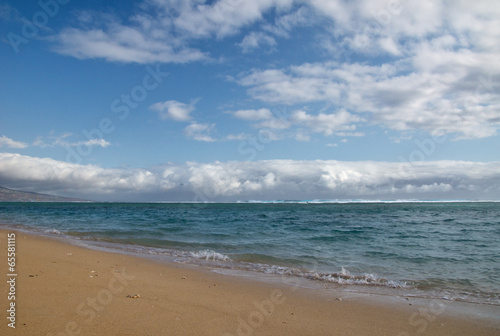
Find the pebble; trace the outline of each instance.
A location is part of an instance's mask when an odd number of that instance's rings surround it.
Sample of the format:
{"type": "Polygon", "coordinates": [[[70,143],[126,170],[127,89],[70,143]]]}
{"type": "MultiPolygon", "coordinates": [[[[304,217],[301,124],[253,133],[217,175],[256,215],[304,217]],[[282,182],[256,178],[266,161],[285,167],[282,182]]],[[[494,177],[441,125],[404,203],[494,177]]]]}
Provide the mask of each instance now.
{"type": "Polygon", "coordinates": [[[137,294],[133,294],[135,295],[127,295],[127,298],[135,298],[133,299],[137,298],[141,298],[141,296],[137,294]]]}

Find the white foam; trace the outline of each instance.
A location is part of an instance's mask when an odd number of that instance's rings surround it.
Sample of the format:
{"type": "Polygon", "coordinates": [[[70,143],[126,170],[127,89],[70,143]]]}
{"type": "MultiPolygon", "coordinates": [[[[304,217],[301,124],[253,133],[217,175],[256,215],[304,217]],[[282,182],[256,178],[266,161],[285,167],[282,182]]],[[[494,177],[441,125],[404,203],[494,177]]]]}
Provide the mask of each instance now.
{"type": "Polygon", "coordinates": [[[204,251],[193,252],[189,252],[189,256],[194,258],[201,259],[216,261],[232,261],[232,259],[228,256],[217,252],[212,250],[202,250],[204,251]]]}
{"type": "Polygon", "coordinates": [[[315,271],[272,265],[246,263],[242,263],[236,268],[261,272],[268,274],[272,274],[290,276],[295,276],[311,280],[322,281],[339,284],[340,285],[361,285],[376,286],[392,288],[412,288],[411,284],[401,281],[387,279],[374,274],[353,275],[346,269],[342,267],[340,272],[336,273],[323,273],[315,271]]]}
{"type": "Polygon", "coordinates": [[[44,231],[45,233],[54,234],[60,235],[62,234],[59,230],[55,229],[48,229],[44,231]]]}
{"type": "Polygon", "coordinates": [[[305,277],[310,279],[317,280],[325,281],[335,283],[342,285],[362,285],[381,286],[393,288],[407,288],[410,286],[405,282],[404,282],[382,278],[375,274],[370,274],[366,273],[362,275],[352,275],[349,271],[342,267],[341,272],[337,273],[318,273],[316,272],[310,275],[306,274],[305,277]]]}

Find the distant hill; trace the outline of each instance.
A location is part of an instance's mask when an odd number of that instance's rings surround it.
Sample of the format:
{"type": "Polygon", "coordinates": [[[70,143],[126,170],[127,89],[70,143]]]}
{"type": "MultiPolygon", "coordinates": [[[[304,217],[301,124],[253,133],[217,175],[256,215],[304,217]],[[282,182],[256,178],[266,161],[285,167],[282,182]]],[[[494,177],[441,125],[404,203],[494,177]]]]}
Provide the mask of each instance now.
{"type": "Polygon", "coordinates": [[[61,197],[45,194],[30,192],[26,192],[0,187],[0,202],[89,202],[85,200],[69,198],[61,197]]]}

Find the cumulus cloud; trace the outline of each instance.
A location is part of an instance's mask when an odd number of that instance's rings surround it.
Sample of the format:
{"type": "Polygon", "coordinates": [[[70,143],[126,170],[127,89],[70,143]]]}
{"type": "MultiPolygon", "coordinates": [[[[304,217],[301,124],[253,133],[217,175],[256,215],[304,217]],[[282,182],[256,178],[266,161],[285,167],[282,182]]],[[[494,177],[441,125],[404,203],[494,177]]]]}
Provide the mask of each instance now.
{"type": "Polygon", "coordinates": [[[292,105],[301,103],[324,102],[341,107],[352,113],[372,113],[371,121],[396,130],[424,130],[434,134],[445,133],[454,133],[463,138],[479,138],[495,135],[500,125],[500,97],[494,88],[500,85],[500,78],[487,73],[497,65],[492,65],[488,55],[480,55],[466,51],[445,53],[434,51],[424,56],[428,49],[424,46],[411,60],[420,70],[405,62],[372,66],[359,64],[341,64],[334,62],[307,64],[287,68],[257,71],[243,77],[239,81],[240,85],[249,87],[249,94],[256,99],[266,102],[292,105]],[[427,61],[420,61],[420,56],[427,61]]]}
{"type": "Polygon", "coordinates": [[[214,142],[217,141],[210,136],[210,132],[212,131],[215,126],[215,124],[208,124],[192,123],[184,129],[184,132],[187,137],[198,141],[207,142],[214,142]]]}
{"type": "Polygon", "coordinates": [[[310,76],[309,77],[292,74],[288,74],[286,70],[278,69],[272,69],[268,70],[255,70],[250,74],[240,79],[239,82],[242,86],[250,87],[249,93],[253,98],[272,103],[277,103],[290,105],[298,103],[303,103],[319,101],[331,99],[335,97],[340,97],[340,89],[338,84],[323,77],[323,74],[318,74],[314,77],[310,76]]]}
{"type": "MultiPolygon", "coordinates": [[[[248,94],[254,99],[271,104],[286,104],[299,110],[312,103],[334,107],[360,119],[348,125],[372,123],[397,131],[421,130],[434,134],[453,133],[456,139],[482,138],[496,135],[500,126],[500,62],[500,6],[493,0],[469,1],[427,0],[417,1],[355,0],[351,1],[333,0],[219,0],[210,2],[202,0],[179,1],[171,0],[149,0],[141,3],[130,18],[118,18],[104,13],[84,12],[79,15],[79,22],[73,27],[67,27],[53,37],[54,47],[57,52],[82,59],[100,58],[115,62],[160,63],[205,61],[210,59],[209,53],[198,48],[211,44],[197,42],[214,38],[217,42],[244,32],[239,46],[245,52],[254,51],[260,47],[277,47],[279,39],[292,38],[293,27],[306,26],[319,27],[311,38],[330,53],[328,60],[278,67],[255,69],[242,73],[237,82],[248,89],[248,94]]],[[[273,119],[269,118],[262,121],[262,127],[273,119]]]]}
{"type": "Polygon", "coordinates": [[[241,28],[261,19],[264,13],[273,8],[280,9],[290,8],[294,0],[256,0],[252,1],[240,0],[219,0],[210,5],[206,4],[197,4],[193,6],[184,6],[179,15],[174,20],[174,25],[180,30],[185,32],[194,37],[205,37],[214,35],[220,38],[238,33],[241,28]]]}
{"type": "Polygon", "coordinates": [[[349,135],[356,136],[359,132],[355,132],[356,128],[356,124],[363,120],[361,117],[351,114],[345,110],[341,110],[334,113],[326,113],[312,114],[302,110],[297,110],[290,113],[278,113],[274,114],[267,108],[256,110],[240,110],[232,113],[236,118],[256,122],[253,126],[262,129],[271,129],[277,139],[276,130],[281,130],[295,128],[293,136],[297,141],[310,141],[310,136],[307,132],[321,133],[327,136],[334,134],[345,136],[349,135]]]}
{"type": "Polygon", "coordinates": [[[248,162],[223,162],[201,163],[191,162],[181,165],[168,165],[160,169],[107,169],[91,165],[79,165],[48,159],[23,156],[18,154],[0,153],[0,185],[34,191],[55,193],[100,200],[196,201],[200,202],[263,199],[424,199],[500,199],[500,162],[433,161],[429,162],[382,162],[362,161],[358,162],[275,160],[248,162]]]}
{"type": "Polygon", "coordinates": [[[356,0],[347,2],[338,0],[257,0],[253,1],[235,0],[220,0],[209,3],[205,1],[178,1],[150,0],[142,2],[135,14],[121,20],[106,13],[82,12],[78,17],[81,28],[66,28],[55,37],[56,51],[81,58],[104,58],[111,61],[130,62],[186,62],[206,59],[207,55],[199,50],[190,48],[189,43],[194,40],[214,37],[220,39],[237,34],[245,27],[260,21],[260,31],[252,31],[246,35],[242,48],[254,48],[262,44],[275,45],[274,38],[266,33],[287,38],[294,27],[309,25],[334,26],[334,31],[329,35],[336,40],[339,48],[350,48],[363,52],[384,52],[398,56],[406,41],[439,35],[444,31],[451,31],[458,36],[470,36],[472,41],[482,48],[498,48],[498,20],[500,12],[494,1],[433,1],[406,2],[377,0],[356,0]],[[275,22],[266,21],[264,15],[272,11],[276,13],[275,22]]]}
{"type": "Polygon", "coordinates": [[[195,106],[196,101],[189,104],[187,104],[173,100],[170,100],[162,103],[156,103],[151,106],[150,105],[150,109],[157,111],[159,116],[161,120],[170,119],[177,121],[187,121],[191,120],[190,113],[195,110],[195,106]]]}
{"type": "MultiPolygon", "coordinates": [[[[127,63],[184,63],[210,59],[207,53],[189,46],[190,42],[197,39],[214,37],[221,38],[236,34],[242,28],[262,18],[263,13],[273,8],[288,8],[294,0],[257,0],[253,1],[233,0],[220,0],[210,4],[197,1],[151,1],[141,2],[140,11],[130,17],[120,19],[104,13],[83,12],[78,17],[81,27],[67,27],[50,39],[54,42],[54,51],[80,59],[101,58],[109,61],[127,63]]],[[[250,38],[241,45],[246,50],[252,47],[253,43],[273,43],[273,38],[262,35],[256,39],[250,38]]]]}
{"type": "Polygon", "coordinates": [[[0,147],[5,147],[19,149],[27,148],[29,146],[25,143],[13,140],[3,135],[4,136],[0,137],[0,147]]]}
{"type": "Polygon", "coordinates": [[[318,16],[334,21],[334,28],[325,30],[320,44],[326,46],[337,61],[306,63],[282,68],[258,69],[240,75],[239,84],[247,88],[251,97],[267,103],[292,105],[318,103],[337,106],[353,114],[371,113],[371,122],[398,131],[424,130],[433,134],[454,133],[457,138],[480,138],[496,135],[500,126],[500,97],[498,89],[500,85],[500,66],[494,60],[500,58],[500,48],[497,42],[500,36],[500,9],[489,1],[474,2],[458,1],[395,2],[363,0],[350,1],[310,0],[309,4],[318,16]],[[383,55],[390,57],[385,60],[359,63],[353,61],[353,55],[361,55],[370,61],[383,55]]]}

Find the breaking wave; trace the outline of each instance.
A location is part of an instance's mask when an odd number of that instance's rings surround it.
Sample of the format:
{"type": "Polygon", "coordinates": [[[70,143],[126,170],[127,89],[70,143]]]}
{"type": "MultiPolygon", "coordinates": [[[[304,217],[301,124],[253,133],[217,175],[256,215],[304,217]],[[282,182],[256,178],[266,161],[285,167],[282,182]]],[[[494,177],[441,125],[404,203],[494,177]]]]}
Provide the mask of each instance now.
{"type": "Polygon", "coordinates": [[[208,261],[210,260],[215,261],[232,261],[232,259],[228,256],[218,252],[211,250],[202,250],[204,251],[193,252],[189,252],[189,256],[193,258],[200,259],[204,259],[208,261]]]}

